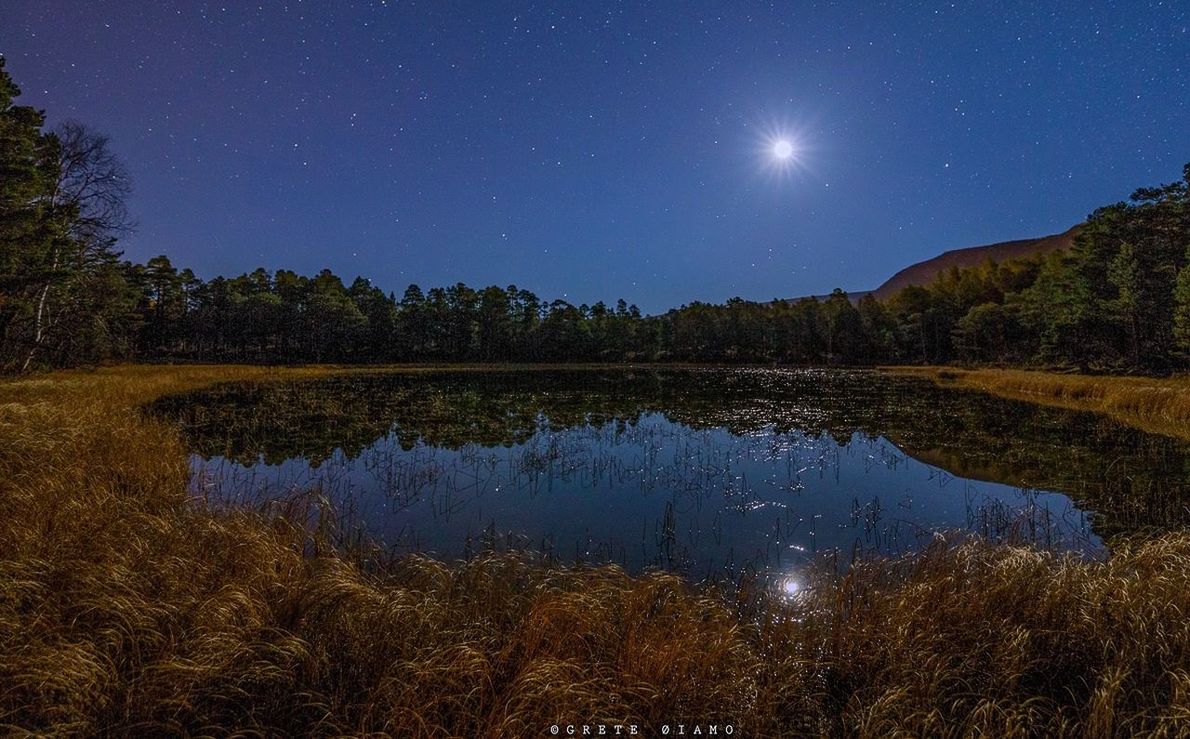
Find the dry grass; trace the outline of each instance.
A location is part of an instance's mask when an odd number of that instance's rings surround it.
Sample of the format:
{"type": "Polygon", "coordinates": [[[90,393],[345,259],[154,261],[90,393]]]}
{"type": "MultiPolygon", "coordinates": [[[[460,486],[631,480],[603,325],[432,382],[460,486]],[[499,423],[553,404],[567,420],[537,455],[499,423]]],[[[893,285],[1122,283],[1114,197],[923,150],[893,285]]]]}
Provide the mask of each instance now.
{"type": "Polygon", "coordinates": [[[1172,534],[1121,548],[1107,563],[1090,563],[1032,551],[955,540],[903,561],[866,563],[839,577],[824,570],[794,604],[743,591],[732,599],[693,590],[669,575],[631,577],[616,569],[547,569],[521,559],[495,556],[452,567],[418,557],[383,566],[334,551],[303,525],[300,508],[217,514],[193,506],[186,496],[187,456],[173,428],[139,417],[133,406],[154,396],[222,380],[335,371],[212,367],[136,367],[60,374],[0,384],[0,725],[15,732],[94,734],[228,733],[494,737],[547,736],[549,725],[600,721],[656,727],[665,722],[733,723],[738,735],[1186,736],[1190,721],[1190,535],[1172,534]]]}
{"type": "Polygon", "coordinates": [[[1145,431],[1190,440],[1190,375],[1165,378],[1106,376],[1051,373],[1036,371],[993,369],[965,369],[934,367],[891,367],[883,369],[896,373],[926,376],[941,385],[975,389],[1002,397],[1077,410],[1086,410],[1105,414],[1123,423],[1145,431]]]}

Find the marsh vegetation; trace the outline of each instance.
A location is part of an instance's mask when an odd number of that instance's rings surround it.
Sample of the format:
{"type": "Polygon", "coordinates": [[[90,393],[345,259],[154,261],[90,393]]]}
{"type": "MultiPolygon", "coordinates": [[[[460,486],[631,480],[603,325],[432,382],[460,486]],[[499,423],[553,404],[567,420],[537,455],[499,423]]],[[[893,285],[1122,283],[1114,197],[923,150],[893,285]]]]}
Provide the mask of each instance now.
{"type": "MultiPolygon", "coordinates": [[[[359,450],[377,437],[359,407],[391,397],[368,391],[369,374],[342,370],[233,367],[131,367],[12,380],[0,385],[0,493],[6,514],[0,521],[0,685],[0,723],[14,731],[44,733],[367,733],[396,736],[524,736],[560,723],[599,719],[648,726],[685,720],[733,722],[743,736],[989,733],[993,735],[1178,735],[1190,718],[1185,664],[1190,650],[1190,540],[1179,530],[1114,536],[1107,560],[944,533],[910,557],[860,559],[848,567],[806,567],[797,592],[776,592],[746,577],[732,589],[698,587],[662,571],[630,576],[622,567],[551,566],[528,553],[480,553],[454,566],[420,556],[393,557],[359,542],[336,541],[317,496],[297,496],[260,506],[210,506],[192,495],[189,444],[201,437],[221,454],[243,459],[235,444],[266,428],[303,428],[278,412],[306,397],[299,418],[321,403],[320,423],[274,441],[279,458],[357,438],[359,450]],[[157,398],[205,389],[237,406],[248,388],[288,403],[262,405],[226,438],[192,432],[218,403],[194,404],[187,442],[172,423],[137,409],[157,398]],[[333,404],[308,391],[306,379],[345,383],[333,404]],[[312,447],[313,430],[336,429],[312,447]]],[[[728,386],[715,390],[721,415],[704,419],[743,432],[772,421],[773,403],[740,406],[728,386]]],[[[424,423],[416,433],[444,445],[461,443],[456,404],[443,404],[440,428],[424,423]]],[[[596,393],[610,419],[643,402],[617,392],[596,393]]],[[[503,441],[513,405],[475,419],[503,441]]],[[[855,417],[829,423],[841,439],[861,428],[855,417]]],[[[509,375],[511,396],[528,390],[531,378],[509,375]]],[[[459,393],[480,380],[453,376],[459,393]]]]}

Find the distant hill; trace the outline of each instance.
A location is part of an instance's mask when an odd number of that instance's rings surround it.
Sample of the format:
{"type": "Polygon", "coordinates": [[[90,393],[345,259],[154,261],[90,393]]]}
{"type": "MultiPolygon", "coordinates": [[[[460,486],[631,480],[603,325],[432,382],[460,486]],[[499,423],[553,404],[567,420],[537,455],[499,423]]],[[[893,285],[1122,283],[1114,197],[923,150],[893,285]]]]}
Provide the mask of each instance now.
{"type": "Polygon", "coordinates": [[[1062,233],[1037,238],[1017,240],[950,250],[930,259],[911,265],[899,271],[872,292],[875,297],[881,300],[887,299],[903,288],[912,285],[926,285],[933,281],[941,271],[948,271],[952,267],[965,268],[979,266],[990,259],[998,262],[1044,254],[1070,248],[1073,243],[1073,238],[1080,226],[1076,225],[1062,233]]]}
{"type": "MultiPolygon", "coordinates": [[[[952,267],[965,268],[978,266],[990,259],[997,262],[1043,254],[1070,248],[1080,225],[1076,225],[1062,233],[1036,238],[1016,240],[950,250],[930,259],[910,265],[899,271],[874,290],[847,292],[848,297],[855,303],[869,293],[881,300],[886,300],[905,287],[912,285],[925,285],[934,281],[940,272],[948,270],[952,267]]],[[[814,296],[821,300],[827,296],[814,296]]]]}

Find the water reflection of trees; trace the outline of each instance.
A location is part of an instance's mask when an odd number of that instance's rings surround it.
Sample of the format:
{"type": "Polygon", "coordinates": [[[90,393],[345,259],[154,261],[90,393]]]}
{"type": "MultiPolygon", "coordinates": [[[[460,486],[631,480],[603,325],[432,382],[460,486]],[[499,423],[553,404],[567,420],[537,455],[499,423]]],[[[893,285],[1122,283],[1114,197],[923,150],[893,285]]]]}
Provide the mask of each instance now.
{"type": "Polygon", "coordinates": [[[591,370],[555,371],[443,372],[429,375],[373,374],[270,384],[230,384],[192,395],[163,399],[152,410],[178,419],[197,453],[205,457],[222,456],[247,464],[301,458],[318,465],[339,448],[352,459],[389,434],[405,450],[420,444],[455,449],[468,445],[503,446],[523,444],[542,428],[557,430],[613,422],[626,426],[653,412],[694,429],[722,427],[737,435],[768,430],[797,431],[812,437],[828,436],[842,447],[856,434],[888,438],[912,456],[963,477],[1063,492],[1098,511],[1097,527],[1104,533],[1147,527],[1169,528],[1190,523],[1190,444],[1129,429],[1103,417],[999,399],[977,393],[943,389],[923,380],[852,371],[703,369],[591,370]]]}

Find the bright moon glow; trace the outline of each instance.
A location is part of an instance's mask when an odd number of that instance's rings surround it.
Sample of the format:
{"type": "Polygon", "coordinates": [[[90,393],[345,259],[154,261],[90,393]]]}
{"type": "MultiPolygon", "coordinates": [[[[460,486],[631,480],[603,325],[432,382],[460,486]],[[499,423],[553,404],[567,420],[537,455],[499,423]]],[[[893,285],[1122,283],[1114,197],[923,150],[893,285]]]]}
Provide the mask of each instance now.
{"type": "Polygon", "coordinates": [[[754,129],[757,136],[752,153],[760,170],[774,180],[780,182],[788,182],[807,169],[807,154],[812,150],[806,146],[808,140],[803,129],[787,121],[775,121],[771,123],[758,123],[754,129]]]}
{"type": "Polygon", "coordinates": [[[779,588],[785,597],[790,598],[797,596],[801,589],[800,583],[792,577],[787,577],[781,581],[779,588]]]}

